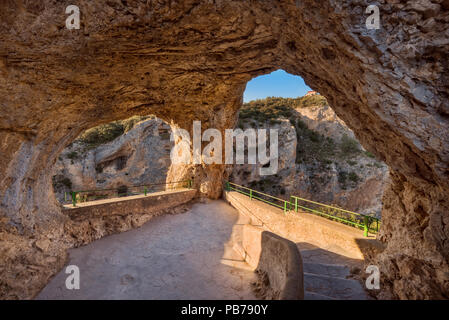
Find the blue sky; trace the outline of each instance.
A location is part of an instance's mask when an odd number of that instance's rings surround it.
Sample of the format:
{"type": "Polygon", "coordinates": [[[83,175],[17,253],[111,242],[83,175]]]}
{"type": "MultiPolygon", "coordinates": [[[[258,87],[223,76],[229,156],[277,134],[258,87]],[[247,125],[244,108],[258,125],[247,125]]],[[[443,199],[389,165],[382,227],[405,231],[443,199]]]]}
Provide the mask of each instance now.
{"type": "Polygon", "coordinates": [[[301,77],[289,74],[282,70],[277,70],[270,74],[257,77],[248,82],[244,95],[244,102],[246,102],[257,99],[261,99],[272,96],[279,97],[286,97],[294,98],[305,95],[310,89],[301,77]]]}

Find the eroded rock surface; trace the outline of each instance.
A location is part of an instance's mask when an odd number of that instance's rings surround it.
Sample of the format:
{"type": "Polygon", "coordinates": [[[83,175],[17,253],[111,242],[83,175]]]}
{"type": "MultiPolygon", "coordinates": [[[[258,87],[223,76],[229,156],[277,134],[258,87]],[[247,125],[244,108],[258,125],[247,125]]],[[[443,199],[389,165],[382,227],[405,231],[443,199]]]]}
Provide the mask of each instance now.
{"type": "MultiPolygon", "coordinates": [[[[240,113],[239,123],[243,129],[256,128],[264,128],[268,130],[278,130],[278,169],[275,175],[260,175],[260,168],[266,163],[234,165],[230,177],[230,181],[242,185],[249,186],[257,190],[284,198],[294,195],[312,200],[340,206],[346,209],[369,215],[380,217],[382,206],[382,195],[389,181],[388,168],[384,163],[376,160],[372,154],[364,151],[357,140],[353,138],[354,134],[332,110],[328,104],[303,107],[291,106],[284,106],[284,112],[288,113],[289,119],[283,116],[265,120],[250,120],[245,112],[240,113]]],[[[271,103],[281,106],[288,100],[280,98],[268,98],[271,103]]],[[[294,105],[303,98],[292,99],[294,105]]],[[[259,102],[263,107],[264,101],[267,105],[267,99],[259,102]]],[[[270,106],[268,110],[276,107],[270,106]]]]}
{"type": "MultiPolygon", "coordinates": [[[[326,96],[335,112],[354,132],[365,148],[386,162],[391,171],[392,182],[384,197],[383,222],[380,238],[387,246],[374,262],[380,266],[384,297],[411,298],[449,298],[449,196],[449,134],[448,65],[446,57],[449,48],[448,37],[449,4],[446,0],[380,1],[381,30],[366,30],[364,11],[371,1],[328,0],[234,1],[78,1],[82,18],[80,31],[65,29],[65,8],[70,1],[23,1],[7,0],[0,3],[0,93],[2,97],[0,121],[1,267],[1,297],[32,297],[61,264],[49,261],[64,254],[59,245],[65,219],[51,189],[51,169],[61,151],[83,131],[98,124],[135,115],[154,114],[175,126],[190,130],[193,120],[201,120],[204,128],[214,127],[222,130],[233,126],[246,83],[251,78],[280,68],[303,77],[310,87],[326,96]],[[32,248],[34,239],[45,237],[51,241],[43,255],[32,248]],[[49,266],[45,273],[32,271],[37,264],[49,266]],[[6,275],[16,277],[17,281],[5,282],[6,275]]],[[[216,199],[221,193],[223,166],[193,165],[170,171],[169,175],[180,177],[194,175],[203,195],[216,199]]]]}
{"type": "Polygon", "coordinates": [[[65,201],[65,192],[76,190],[93,190],[116,189],[122,186],[128,187],[133,186],[153,185],[154,188],[148,191],[165,190],[166,175],[171,163],[170,158],[170,152],[173,144],[170,140],[171,128],[160,119],[155,118],[142,121],[138,123],[129,131],[110,142],[91,148],[80,139],[66,148],[58,158],[53,174],[53,184],[57,198],[61,202],[65,201]]]}

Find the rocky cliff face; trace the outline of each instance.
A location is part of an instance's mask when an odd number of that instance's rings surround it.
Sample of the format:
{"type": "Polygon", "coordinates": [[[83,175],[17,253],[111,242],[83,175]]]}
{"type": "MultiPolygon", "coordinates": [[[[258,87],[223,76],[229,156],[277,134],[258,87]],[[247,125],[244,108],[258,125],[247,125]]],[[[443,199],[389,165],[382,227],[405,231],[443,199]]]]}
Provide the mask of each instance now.
{"type": "Polygon", "coordinates": [[[326,103],[322,105],[310,105],[306,107],[295,107],[295,102],[302,99],[292,99],[272,98],[262,104],[269,104],[287,105],[290,99],[293,104],[292,108],[293,112],[289,119],[282,116],[267,120],[254,121],[247,119],[245,112],[239,121],[243,123],[243,129],[253,128],[278,129],[279,141],[279,170],[275,175],[261,176],[258,171],[263,164],[253,165],[235,165],[230,176],[230,180],[238,184],[252,187],[257,190],[281,197],[295,195],[312,200],[340,206],[350,210],[379,217],[381,213],[383,192],[389,180],[387,166],[383,163],[376,160],[372,154],[363,150],[353,133],[326,103]]]}
{"type": "MultiPolygon", "coordinates": [[[[230,180],[236,183],[250,186],[262,191],[279,196],[297,195],[313,200],[341,206],[347,209],[380,217],[383,191],[388,181],[388,169],[386,165],[376,160],[368,152],[363,152],[353,133],[327,104],[321,105],[312,105],[294,108],[296,112],[291,121],[282,116],[271,121],[245,123],[243,129],[254,128],[276,129],[279,133],[279,143],[278,172],[274,175],[260,177],[259,170],[263,164],[249,165],[234,165],[230,180]],[[333,147],[325,144],[324,139],[331,139],[335,153],[324,158],[320,156],[321,149],[333,147]],[[297,161],[298,144],[304,144],[305,152],[309,153],[306,161],[297,161]],[[353,150],[348,150],[343,155],[337,148],[346,142],[352,143],[353,150]],[[305,133],[291,123],[300,120],[307,126],[305,133]],[[319,148],[311,148],[310,134],[317,139],[316,144],[319,148]]],[[[65,202],[65,192],[76,190],[116,189],[122,186],[136,186],[150,184],[165,183],[170,165],[170,151],[173,145],[170,141],[171,128],[160,119],[155,118],[138,122],[132,129],[110,142],[93,147],[79,138],[67,147],[58,158],[53,175],[53,184],[57,199],[61,202],[65,202]]],[[[279,97],[280,104],[285,100],[279,97]]]]}
{"type": "Polygon", "coordinates": [[[301,108],[296,108],[296,110],[301,116],[302,121],[307,125],[309,129],[313,130],[325,136],[333,139],[338,142],[341,142],[343,137],[347,136],[354,140],[355,136],[351,129],[349,129],[346,125],[336,114],[327,103],[323,105],[311,105],[307,107],[301,108]]]}
{"type": "MultiPolygon", "coordinates": [[[[384,161],[390,167],[391,183],[384,194],[383,223],[380,238],[386,249],[371,262],[380,266],[384,296],[408,299],[449,298],[449,117],[448,44],[449,3],[445,0],[380,1],[381,30],[367,30],[365,10],[372,1],[333,0],[227,1],[78,1],[82,18],[80,30],[65,29],[65,8],[72,3],[65,0],[20,1],[8,0],[0,2],[0,109],[0,152],[1,280],[2,296],[31,297],[47,280],[32,268],[38,264],[48,266],[65,251],[60,245],[66,219],[53,195],[51,174],[53,165],[64,148],[87,128],[136,115],[154,114],[174,126],[191,129],[193,120],[201,120],[205,128],[225,129],[233,127],[246,83],[253,77],[281,68],[292,74],[301,75],[310,87],[326,96],[335,112],[353,131],[364,147],[384,161]],[[53,243],[40,252],[32,246],[38,238],[53,243]],[[4,273],[21,280],[7,283],[4,273]],[[23,248],[15,255],[6,248],[23,248]]],[[[168,175],[177,179],[194,175],[203,196],[220,197],[225,166],[190,165],[175,170],[171,167],[168,175]]]]}
{"type": "Polygon", "coordinates": [[[79,138],[62,152],[56,163],[53,175],[53,184],[57,198],[60,202],[64,202],[65,192],[76,190],[116,189],[122,186],[134,186],[165,183],[168,170],[170,166],[170,152],[173,144],[170,140],[171,128],[160,119],[154,118],[137,123],[132,129],[110,142],[91,148],[79,138]]]}

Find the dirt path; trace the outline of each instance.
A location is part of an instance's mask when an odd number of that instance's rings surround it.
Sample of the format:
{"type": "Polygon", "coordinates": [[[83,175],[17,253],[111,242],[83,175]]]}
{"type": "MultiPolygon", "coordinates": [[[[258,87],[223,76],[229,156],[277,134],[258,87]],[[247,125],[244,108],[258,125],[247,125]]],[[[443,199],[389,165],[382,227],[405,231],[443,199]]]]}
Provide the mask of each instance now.
{"type": "Polygon", "coordinates": [[[237,221],[238,215],[235,209],[220,200],[202,204],[196,204],[187,213],[157,217],[138,229],[106,237],[80,248],[70,250],[70,259],[68,265],[77,265],[80,271],[80,290],[68,290],[65,285],[66,277],[65,268],[51,280],[36,299],[255,299],[250,288],[250,283],[255,280],[254,274],[228,244],[233,228],[237,221]]]}

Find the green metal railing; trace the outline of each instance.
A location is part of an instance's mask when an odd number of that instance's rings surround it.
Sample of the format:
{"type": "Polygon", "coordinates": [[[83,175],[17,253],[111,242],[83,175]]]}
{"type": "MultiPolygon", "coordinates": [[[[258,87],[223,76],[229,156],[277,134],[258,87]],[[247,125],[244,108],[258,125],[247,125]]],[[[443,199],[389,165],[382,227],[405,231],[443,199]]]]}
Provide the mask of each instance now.
{"type": "Polygon", "coordinates": [[[230,182],[226,182],[226,190],[230,191],[232,190],[241,193],[250,197],[250,199],[256,199],[277,207],[281,209],[286,213],[290,208],[290,201],[269,195],[270,194],[263,193],[256,190],[239,185],[230,182]]]}
{"type": "Polygon", "coordinates": [[[164,183],[159,183],[142,185],[130,186],[121,186],[117,188],[104,189],[86,190],[73,191],[69,192],[65,192],[65,201],[68,202],[70,196],[70,200],[74,207],[79,202],[85,202],[103,199],[118,197],[122,197],[142,194],[146,196],[154,192],[163,191],[169,189],[186,188],[192,188],[193,184],[193,180],[183,180],[185,181],[180,181],[164,183]],[[170,186],[168,189],[166,186],[170,186]]]}
{"type": "Polygon", "coordinates": [[[340,208],[302,198],[295,196],[290,196],[289,200],[278,198],[256,190],[229,182],[226,182],[225,190],[232,191],[236,191],[250,197],[250,199],[257,199],[284,210],[284,214],[293,209],[296,213],[300,209],[310,213],[319,215],[328,219],[348,225],[364,230],[364,236],[368,236],[369,232],[376,233],[379,231],[380,225],[380,219],[370,216],[361,214],[340,208]]]}
{"type": "Polygon", "coordinates": [[[335,221],[358,228],[365,230],[363,235],[368,236],[368,232],[376,233],[379,231],[380,223],[380,219],[370,216],[361,214],[340,208],[302,198],[295,196],[290,196],[291,203],[297,213],[299,208],[308,212],[319,215],[328,219],[335,221]]]}

